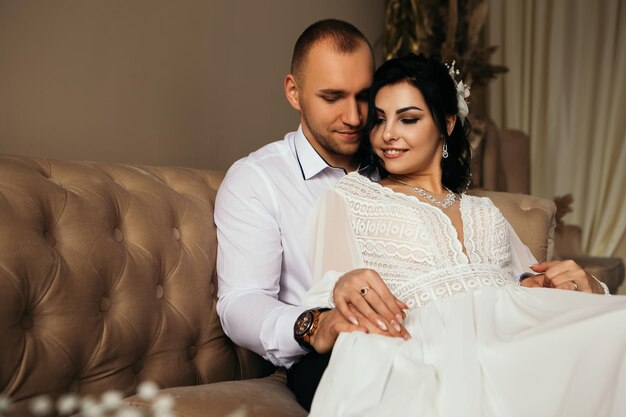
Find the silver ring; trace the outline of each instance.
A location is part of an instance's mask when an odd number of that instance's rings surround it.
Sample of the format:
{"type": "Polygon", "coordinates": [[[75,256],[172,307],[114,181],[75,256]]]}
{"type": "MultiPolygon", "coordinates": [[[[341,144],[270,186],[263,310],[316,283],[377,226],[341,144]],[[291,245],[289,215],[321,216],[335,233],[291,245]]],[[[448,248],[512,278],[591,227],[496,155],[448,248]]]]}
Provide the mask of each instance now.
{"type": "Polygon", "coordinates": [[[365,296],[367,294],[370,289],[370,287],[369,286],[365,286],[361,288],[360,289],[359,291],[362,296],[365,296]]]}
{"type": "Polygon", "coordinates": [[[574,291],[578,291],[579,287],[577,283],[576,282],[572,280],[573,281],[571,281],[574,286],[574,291]]]}

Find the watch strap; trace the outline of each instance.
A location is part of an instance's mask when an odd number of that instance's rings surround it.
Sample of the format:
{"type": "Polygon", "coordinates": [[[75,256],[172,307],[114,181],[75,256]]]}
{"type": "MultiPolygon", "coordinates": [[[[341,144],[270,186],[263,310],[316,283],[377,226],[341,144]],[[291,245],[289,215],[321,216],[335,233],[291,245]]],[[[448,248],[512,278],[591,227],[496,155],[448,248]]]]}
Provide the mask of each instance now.
{"type": "Polygon", "coordinates": [[[309,312],[313,314],[312,322],[307,331],[303,335],[299,336],[294,334],[295,339],[298,343],[305,351],[309,352],[313,352],[315,351],[313,347],[310,343],[311,337],[316,333],[319,323],[319,318],[322,313],[331,310],[330,308],[314,308],[306,311],[302,314],[309,312]]]}

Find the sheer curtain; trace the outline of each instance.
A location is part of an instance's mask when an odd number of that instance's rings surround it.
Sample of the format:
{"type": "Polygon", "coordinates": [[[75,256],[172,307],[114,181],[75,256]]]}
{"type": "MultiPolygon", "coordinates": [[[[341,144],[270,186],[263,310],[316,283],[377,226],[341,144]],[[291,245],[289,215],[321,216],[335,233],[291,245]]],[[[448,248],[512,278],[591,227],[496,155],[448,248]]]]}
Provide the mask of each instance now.
{"type": "Polygon", "coordinates": [[[500,127],[519,129],[528,133],[531,139],[531,193],[548,198],[569,193],[574,197],[573,212],[567,216],[567,223],[580,225],[583,231],[583,243],[590,254],[604,256],[612,254],[626,230],[626,3],[622,0],[490,0],[489,43],[500,47],[491,61],[509,66],[509,72],[490,84],[489,99],[489,114],[500,127]]]}

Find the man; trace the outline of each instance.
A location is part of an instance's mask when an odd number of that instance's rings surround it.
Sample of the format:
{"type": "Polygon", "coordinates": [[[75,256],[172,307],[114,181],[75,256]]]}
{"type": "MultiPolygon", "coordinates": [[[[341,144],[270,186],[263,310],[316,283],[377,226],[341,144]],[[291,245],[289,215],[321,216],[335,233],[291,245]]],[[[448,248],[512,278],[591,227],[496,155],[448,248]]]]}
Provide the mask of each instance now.
{"type": "MultiPolygon", "coordinates": [[[[301,114],[299,130],[286,135],[283,141],[271,143],[234,164],[229,170],[219,190],[216,201],[215,220],[218,230],[218,312],[227,335],[237,344],[252,350],[278,366],[289,368],[308,351],[294,339],[294,322],[306,309],[299,306],[301,297],[313,285],[309,263],[309,243],[306,234],[308,220],[316,202],[323,193],[348,172],[357,169],[355,157],[367,112],[367,93],[375,66],[371,45],[360,31],[348,23],[331,19],[315,23],[305,30],[296,43],[292,59],[291,72],[285,79],[285,90],[288,101],[301,114]]],[[[358,325],[350,322],[334,310],[324,313],[320,321],[316,351],[328,352],[340,331],[366,331],[383,332],[362,318],[358,325]]],[[[305,384],[311,398],[317,383],[305,384]]],[[[312,369],[321,369],[313,379],[318,379],[325,365],[314,364],[312,369]]],[[[302,404],[308,408],[310,398],[302,404]]],[[[394,328],[389,334],[399,335],[394,328]]]]}
{"type": "Polygon", "coordinates": [[[330,19],[315,23],[305,30],[296,42],[292,59],[291,72],[285,79],[285,91],[288,101],[300,114],[300,126],[296,132],[288,133],[282,141],[271,143],[237,162],[230,168],[219,190],[216,201],[215,217],[218,233],[218,312],[225,332],[235,343],[256,352],[277,366],[288,368],[288,381],[300,403],[308,409],[335,340],[340,332],[364,331],[392,336],[409,337],[401,325],[400,307],[396,306],[392,295],[374,271],[360,270],[349,272],[343,282],[365,283],[386,302],[367,313],[349,310],[347,304],[368,303],[356,298],[353,303],[337,302],[344,314],[337,309],[325,311],[300,307],[301,298],[312,284],[307,223],[316,202],[324,192],[349,171],[357,169],[355,156],[366,117],[368,88],[372,80],[374,61],[371,45],[360,31],[346,22],[330,19]],[[302,333],[294,335],[294,325],[298,320],[302,333]],[[310,350],[326,355],[310,354],[300,360],[310,350]]]}

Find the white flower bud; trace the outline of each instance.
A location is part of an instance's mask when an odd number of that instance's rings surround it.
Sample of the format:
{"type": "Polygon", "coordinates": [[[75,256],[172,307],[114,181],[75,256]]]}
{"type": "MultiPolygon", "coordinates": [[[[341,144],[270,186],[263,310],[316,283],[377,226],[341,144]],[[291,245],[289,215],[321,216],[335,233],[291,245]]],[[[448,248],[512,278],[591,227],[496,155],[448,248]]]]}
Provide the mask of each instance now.
{"type": "Polygon", "coordinates": [[[57,402],[57,409],[60,414],[64,415],[68,415],[72,414],[79,408],[80,402],[78,396],[74,394],[67,394],[60,397],[57,402]]]}
{"type": "Polygon", "coordinates": [[[82,415],[85,417],[101,417],[103,414],[103,410],[102,408],[93,397],[89,396],[85,396],[81,401],[81,405],[80,406],[82,415]]]}
{"type": "Polygon", "coordinates": [[[118,408],[122,405],[123,395],[121,392],[114,390],[109,390],[102,394],[101,399],[101,405],[104,410],[114,410],[118,408]]]}
{"type": "Polygon", "coordinates": [[[159,387],[155,382],[151,381],[145,381],[138,385],[138,391],[137,389],[138,396],[144,400],[149,401],[155,399],[159,391],[159,387]]]}
{"type": "Polygon", "coordinates": [[[11,406],[12,407],[10,398],[6,395],[0,394],[0,415],[2,415],[7,413],[11,410],[11,406]]]}
{"type": "Polygon", "coordinates": [[[29,407],[32,413],[37,416],[45,416],[50,414],[53,410],[53,403],[50,397],[45,395],[40,396],[36,397],[29,402],[29,407]]]}
{"type": "Polygon", "coordinates": [[[162,394],[155,399],[153,403],[152,408],[156,413],[166,413],[172,409],[174,402],[172,395],[162,394]]]}

